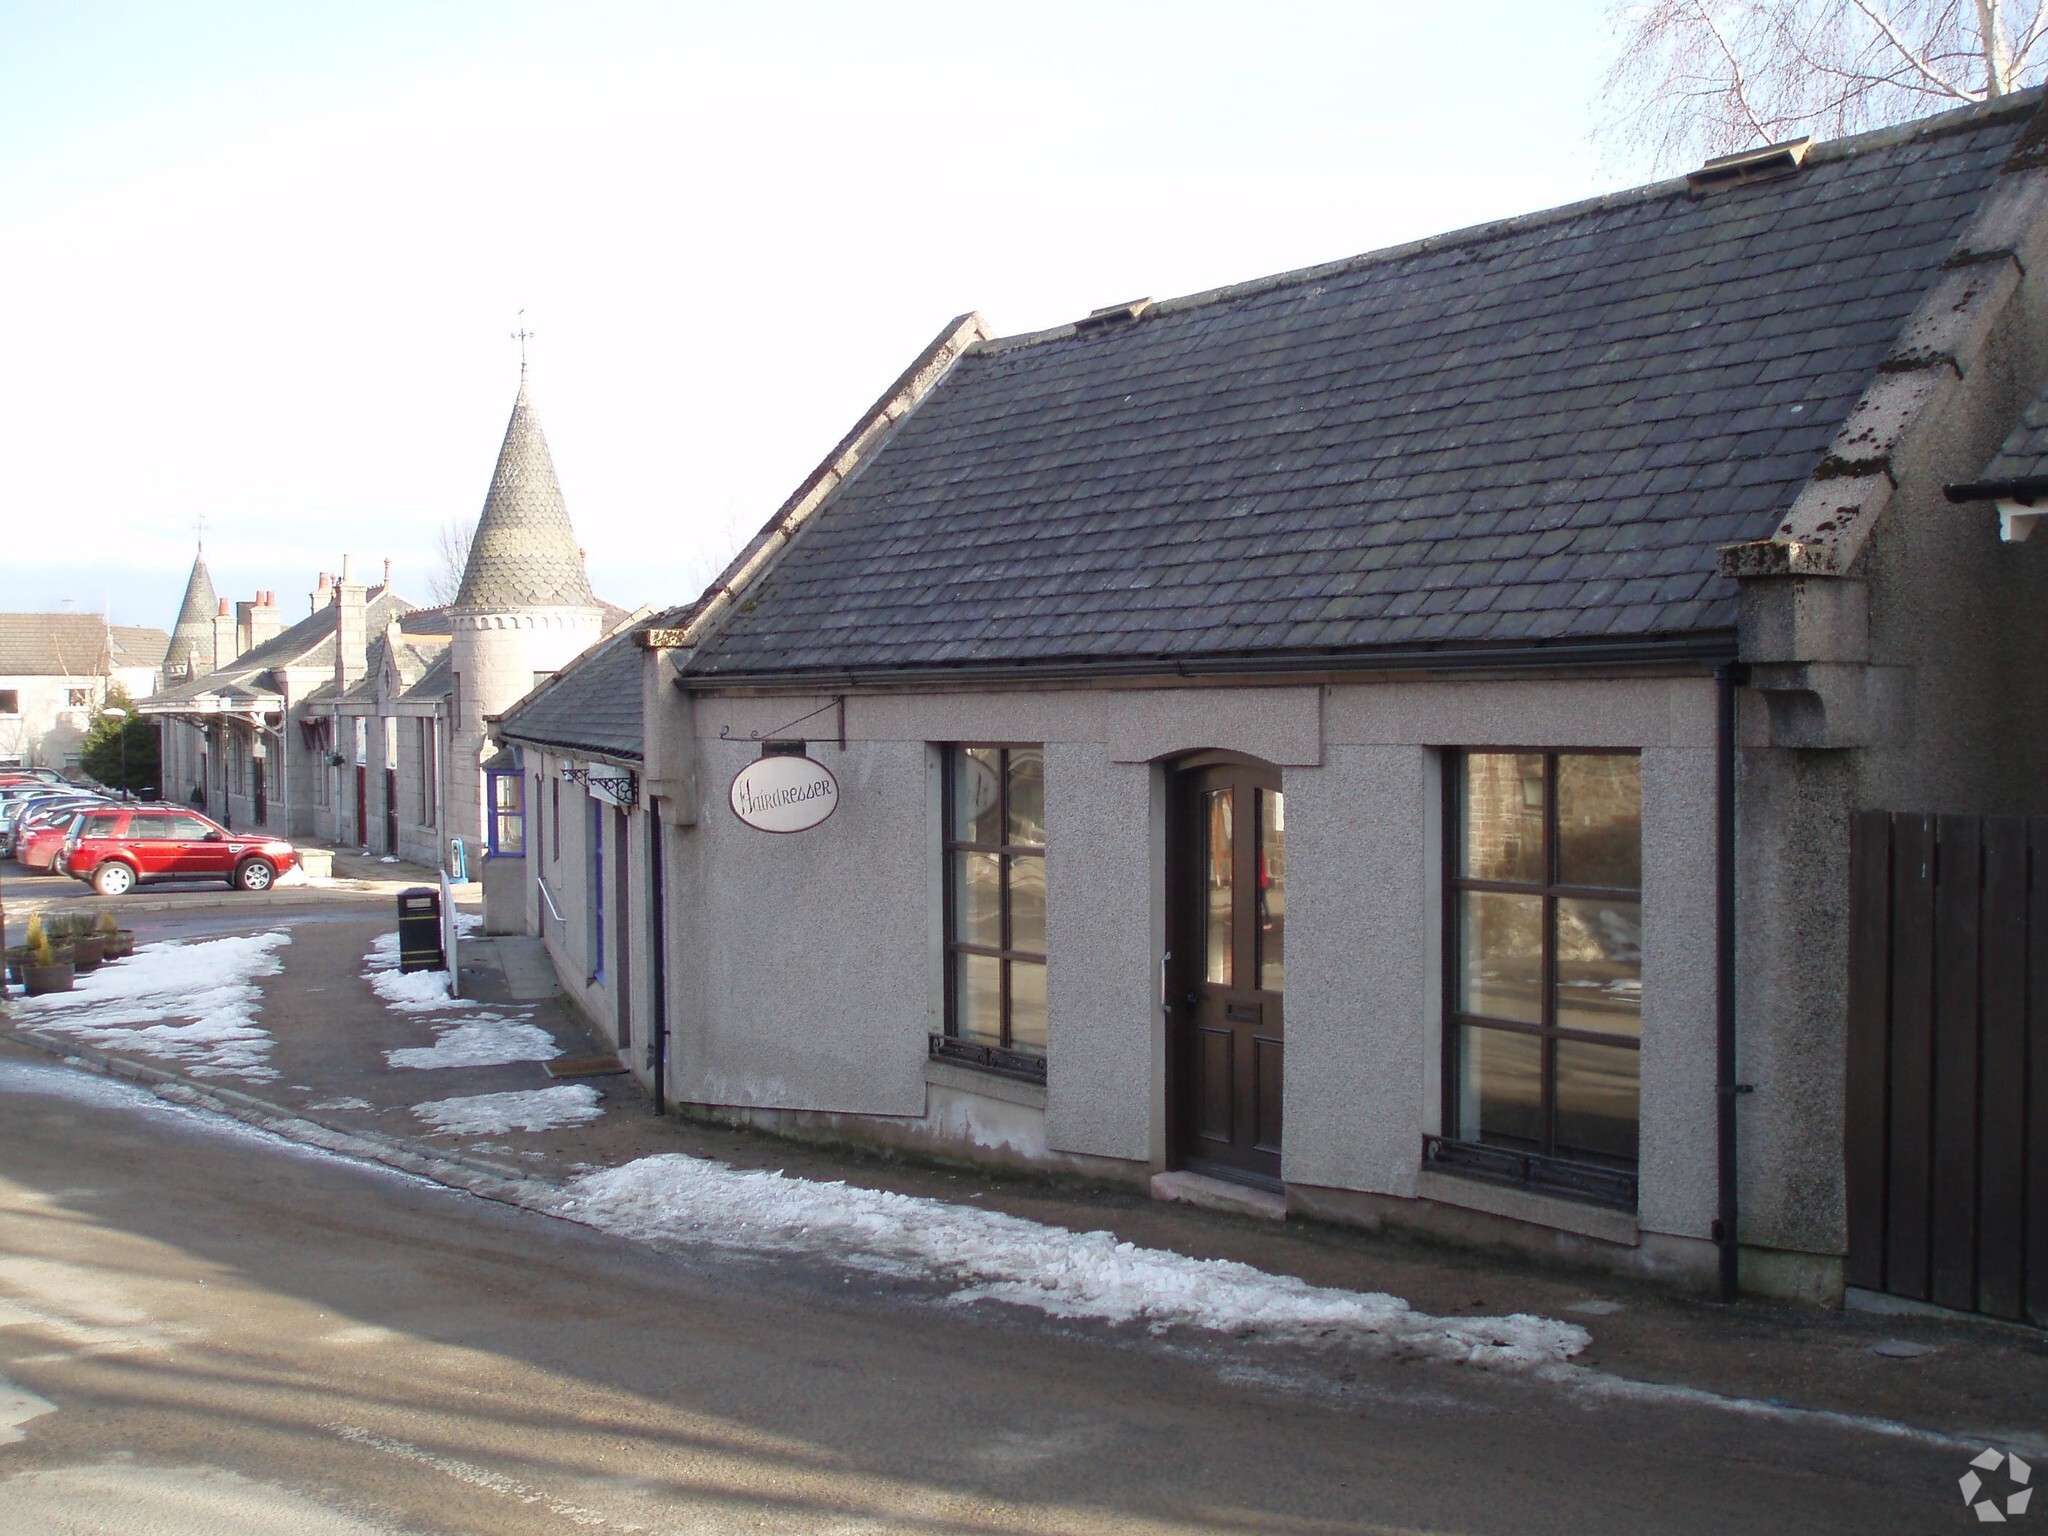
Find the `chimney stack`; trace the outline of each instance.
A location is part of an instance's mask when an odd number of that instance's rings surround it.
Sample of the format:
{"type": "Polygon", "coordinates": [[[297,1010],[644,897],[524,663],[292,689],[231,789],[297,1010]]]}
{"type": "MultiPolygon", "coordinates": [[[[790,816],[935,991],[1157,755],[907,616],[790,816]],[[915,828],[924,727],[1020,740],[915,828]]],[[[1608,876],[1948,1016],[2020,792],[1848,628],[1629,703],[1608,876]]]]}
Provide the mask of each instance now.
{"type": "Polygon", "coordinates": [[[239,628],[243,631],[245,650],[254,650],[282,631],[283,625],[282,615],[276,604],[276,593],[269,589],[259,589],[253,603],[238,605],[239,628]]]}
{"type": "Polygon", "coordinates": [[[367,669],[367,592],[363,585],[355,581],[353,556],[344,554],[341,575],[335,590],[337,613],[336,636],[336,681],[339,688],[346,689],[362,679],[367,669]]]}
{"type": "Polygon", "coordinates": [[[240,637],[236,618],[229,599],[220,597],[216,616],[213,620],[214,656],[216,668],[224,667],[241,655],[244,648],[238,643],[240,637]]]}
{"type": "Polygon", "coordinates": [[[310,613],[317,613],[332,602],[332,589],[329,574],[323,571],[319,573],[316,589],[310,594],[310,613]]]}

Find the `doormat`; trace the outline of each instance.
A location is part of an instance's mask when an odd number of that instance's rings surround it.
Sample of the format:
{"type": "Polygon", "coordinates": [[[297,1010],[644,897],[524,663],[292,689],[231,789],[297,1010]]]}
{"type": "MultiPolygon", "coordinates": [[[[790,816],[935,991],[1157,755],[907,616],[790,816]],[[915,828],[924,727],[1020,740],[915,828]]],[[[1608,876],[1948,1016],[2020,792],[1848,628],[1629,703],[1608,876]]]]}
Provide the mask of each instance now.
{"type": "Polygon", "coordinates": [[[547,1075],[556,1078],[625,1075],[629,1069],[621,1063],[616,1055],[599,1055],[586,1057],[563,1058],[550,1061],[545,1064],[547,1075]]]}

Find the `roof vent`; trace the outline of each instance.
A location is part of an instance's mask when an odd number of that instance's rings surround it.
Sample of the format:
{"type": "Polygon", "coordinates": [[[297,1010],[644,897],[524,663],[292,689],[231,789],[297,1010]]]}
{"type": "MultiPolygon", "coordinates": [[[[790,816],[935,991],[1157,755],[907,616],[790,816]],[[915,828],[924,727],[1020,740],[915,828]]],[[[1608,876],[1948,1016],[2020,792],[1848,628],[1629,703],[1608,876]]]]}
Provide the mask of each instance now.
{"type": "Polygon", "coordinates": [[[1710,158],[1702,167],[1687,174],[1688,185],[1698,188],[1744,183],[1791,174],[1800,168],[1814,142],[1812,136],[1807,136],[1751,150],[1710,158]]]}
{"type": "Polygon", "coordinates": [[[1095,309],[1086,317],[1073,323],[1077,333],[1101,329],[1112,325],[1137,320],[1151,305],[1153,300],[1148,297],[1095,309]]]}

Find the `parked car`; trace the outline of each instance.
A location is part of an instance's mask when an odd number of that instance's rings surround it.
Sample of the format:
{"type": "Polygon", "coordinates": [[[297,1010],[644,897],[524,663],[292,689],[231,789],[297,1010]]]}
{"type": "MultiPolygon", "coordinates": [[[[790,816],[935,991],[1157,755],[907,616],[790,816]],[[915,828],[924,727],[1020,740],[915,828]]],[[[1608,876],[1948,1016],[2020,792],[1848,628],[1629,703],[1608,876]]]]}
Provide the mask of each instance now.
{"type": "Polygon", "coordinates": [[[72,791],[27,798],[15,803],[0,823],[0,855],[19,856],[21,835],[35,827],[62,823],[71,811],[110,803],[105,797],[72,791]]]}
{"type": "Polygon", "coordinates": [[[88,809],[108,804],[104,801],[93,801],[86,804],[39,807],[18,821],[14,830],[14,859],[26,869],[37,872],[54,873],[58,855],[76,819],[88,809]]]}
{"type": "Polygon", "coordinates": [[[69,782],[57,770],[41,767],[31,768],[11,767],[0,769],[0,787],[23,783],[32,783],[61,786],[69,782]]]}
{"type": "Polygon", "coordinates": [[[281,839],[233,834],[197,812],[166,806],[108,806],[89,809],[75,819],[57,860],[61,871],[90,884],[101,896],[121,896],[139,882],[219,878],[244,891],[269,890],[277,876],[297,866],[300,859],[294,845],[281,839]]]}

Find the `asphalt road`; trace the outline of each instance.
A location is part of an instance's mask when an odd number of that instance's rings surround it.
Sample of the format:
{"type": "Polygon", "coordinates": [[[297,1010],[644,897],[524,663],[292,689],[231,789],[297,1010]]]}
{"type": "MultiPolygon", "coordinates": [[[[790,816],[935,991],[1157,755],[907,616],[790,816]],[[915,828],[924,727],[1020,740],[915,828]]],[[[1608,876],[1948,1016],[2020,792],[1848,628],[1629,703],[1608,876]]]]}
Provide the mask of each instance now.
{"type": "Polygon", "coordinates": [[[949,1532],[1912,1532],[1975,1528],[1955,1491],[1962,1453],[1872,1435],[1657,1404],[1596,1405],[1543,1384],[1455,1367],[1290,1354],[1251,1343],[1153,1337],[983,1304],[962,1309],[920,1284],[811,1264],[661,1252],[271,1140],[0,1046],[0,1533],[120,1532],[127,1536],[596,1531],[949,1532]]]}

